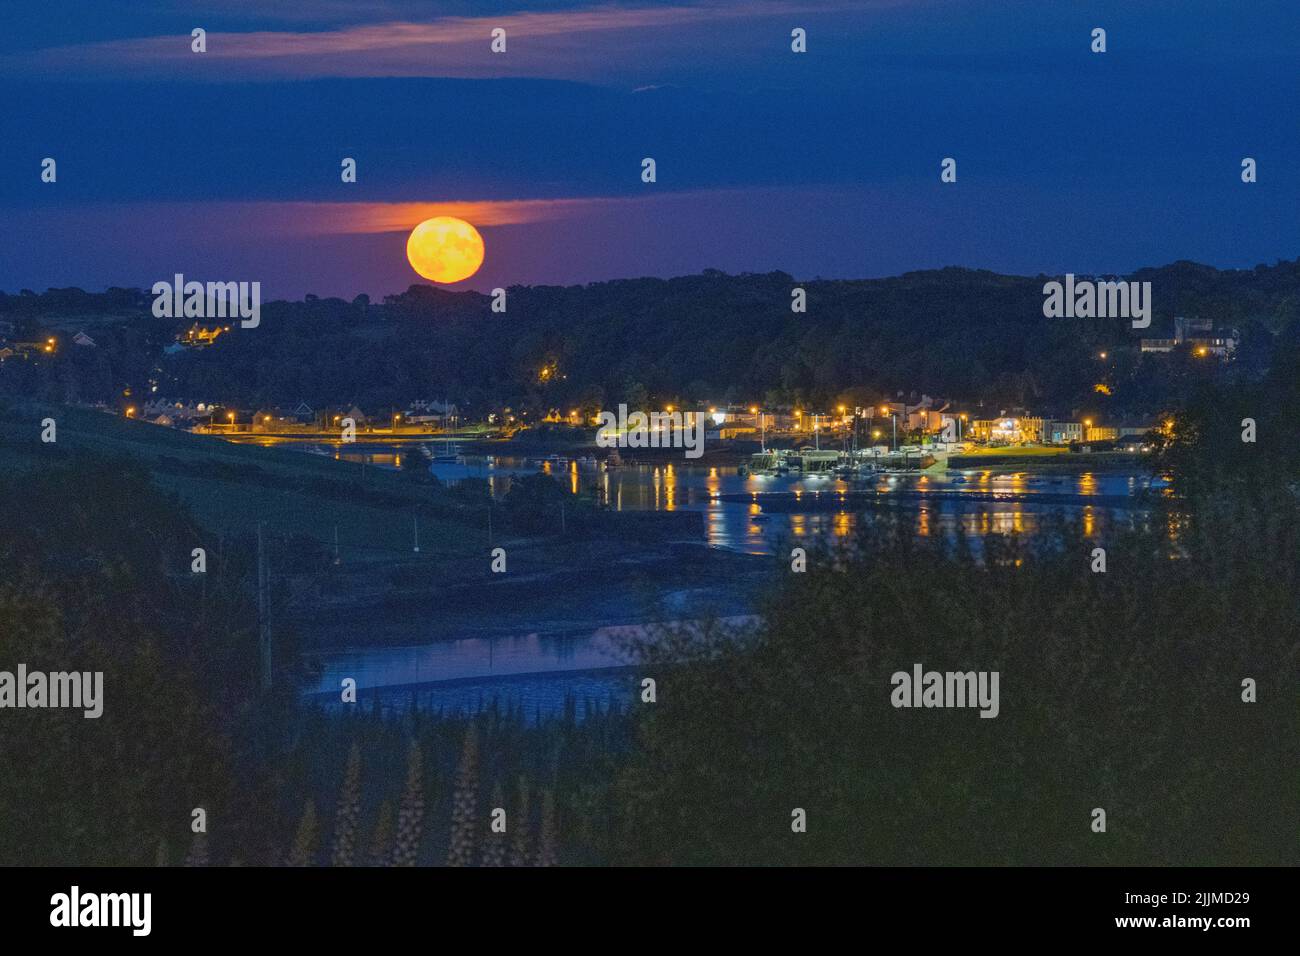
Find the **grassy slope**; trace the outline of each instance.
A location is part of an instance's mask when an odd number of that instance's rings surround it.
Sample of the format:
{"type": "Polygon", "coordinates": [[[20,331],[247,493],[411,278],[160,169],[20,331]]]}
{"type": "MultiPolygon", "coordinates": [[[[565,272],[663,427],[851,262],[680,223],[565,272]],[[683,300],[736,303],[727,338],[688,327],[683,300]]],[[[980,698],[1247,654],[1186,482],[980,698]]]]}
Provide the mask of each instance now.
{"type": "MultiPolygon", "coordinates": [[[[264,521],[271,532],[308,534],[323,542],[332,542],[336,524],[342,545],[351,551],[377,556],[411,555],[412,515],[416,506],[436,499],[436,493],[395,473],[360,466],[286,449],[239,445],[85,409],[25,403],[0,407],[0,468],[28,469],[81,452],[133,459],[148,468],[159,486],[180,496],[203,526],[214,532],[243,533],[264,521]],[[48,416],[57,422],[57,442],[40,443],[41,421],[48,416]],[[391,500],[365,500],[369,493],[378,493],[391,500]]],[[[484,551],[487,533],[453,516],[420,520],[421,556],[430,558],[484,551]]]]}

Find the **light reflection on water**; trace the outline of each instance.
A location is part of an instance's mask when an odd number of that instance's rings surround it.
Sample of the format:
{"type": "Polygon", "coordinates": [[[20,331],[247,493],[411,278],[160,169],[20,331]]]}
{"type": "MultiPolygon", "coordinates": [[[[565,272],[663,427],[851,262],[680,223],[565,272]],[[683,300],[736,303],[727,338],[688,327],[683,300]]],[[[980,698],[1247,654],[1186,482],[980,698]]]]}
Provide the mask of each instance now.
{"type": "Polygon", "coordinates": [[[543,635],[535,633],[516,636],[461,639],[430,644],[330,652],[319,656],[320,675],[312,692],[336,694],[344,677],[354,678],[359,690],[446,681],[507,677],[542,672],[579,671],[626,666],[632,662],[620,641],[641,632],[640,628],[609,628],[582,635],[543,635]]]}
{"type": "Polygon", "coordinates": [[[358,705],[402,711],[411,707],[448,713],[473,713],[496,702],[498,707],[522,709],[527,720],[561,714],[569,697],[604,707],[629,701],[631,676],[624,670],[630,661],[607,628],[591,634],[578,636],[544,636],[536,634],[494,638],[472,638],[416,646],[352,649],[326,653],[315,658],[320,677],[304,695],[327,707],[342,707],[340,691],[344,677],[356,680],[358,705]]]}
{"type": "Polygon", "coordinates": [[[879,477],[867,482],[850,483],[836,478],[805,478],[797,476],[741,476],[735,467],[674,464],[626,466],[609,472],[573,461],[533,464],[523,459],[469,459],[463,464],[436,464],[433,471],[445,481],[487,476],[496,495],[507,492],[511,476],[541,471],[567,475],[569,487],[589,491],[616,510],[694,510],[703,512],[709,544],[755,554],[772,553],[774,543],[787,538],[852,537],[862,512],[871,513],[873,506],[859,506],[845,496],[843,509],[764,513],[759,498],[734,502],[717,500],[719,495],[791,492],[800,500],[810,494],[837,496],[864,490],[899,494],[897,504],[914,512],[914,528],[919,536],[953,535],[959,527],[969,535],[1032,533],[1049,512],[1079,517],[1085,536],[1099,538],[1115,525],[1135,520],[1133,509],[1106,504],[1087,504],[1087,498],[1113,499],[1164,487],[1161,481],[1139,473],[1109,472],[1062,475],[976,472],[879,477]],[[1025,496],[1031,500],[1008,502],[980,500],[905,500],[906,493],[927,492],[955,495],[966,493],[1005,493],[1025,496]],[[1078,497],[1078,502],[1032,501],[1035,494],[1078,497]]]}
{"type": "MultiPolygon", "coordinates": [[[[1048,513],[1079,517],[1083,534],[1094,539],[1127,522],[1147,520],[1143,510],[1115,506],[1113,500],[1164,487],[1143,473],[1104,472],[1069,475],[975,472],[881,477],[854,485],[839,479],[740,475],[735,467],[673,463],[627,466],[606,472],[590,460],[563,459],[541,463],[520,458],[472,458],[433,465],[433,473],[449,484],[472,477],[486,480],[494,496],[506,495],[513,477],[543,471],[557,476],[572,493],[589,492],[616,510],[701,511],[709,544],[755,554],[771,553],[777,541],[850,537],[876,506],[858,506],[845,497],[842,509],[764,512],[759,494],[785,491],[804,501],[810,495],[837,498],[854,490],[876,490],[912,518],[919,536],[953,535],[958,527],[971,535],[1032,533],[1048,513]],[[961,500],[962,493],[1011,493],[1030,500],[1009,501],[961,500]],[[917,501],[904,496],[911,492],[947,493],[952,497],[917,501]],[[720,501],[718,495],[748,496],[748,500],[720,501]],[[1054,497],[1040,504],[1032,500],[1037,493],[1054,497]],[[1076,496],[1066,505],[1054,496],[1076,496]],[[1088,498],[1100,498],[1106,503],[1088,504],[1088,498]]],[[[399,648],[365,647],[320,655],[320,679],[306,694],[329,706],[337,706],[342,677],[357,679],[361,704],[377,700],[385,707],[471,711],[493,704],[524,708],[527,717],[560,713],[571,697],[605,706],[632,701],[636,677],[616,651],[612,628],[577,636],[525,635],[490,639],[478,638],[399,648]]],[[[403,447],[322,445],[309,448],[316,453],[384,468],[401,467],[402,456],[419,452],[403,447]]]]}
{"type": "MultiPolygon", "coordinates": [[[[414,703],[423,709],[473,712],[495,699],[500,706],[523,707],[529,718],[561,712],[568,696],[606,706],[612,702],[627,703],[633,690],[635,657],[629,643],[654,637],[654,628],[642,625],[601,627],[589,633],[553,635],[533,633],[513,636],[469,638],[421,645],[351,648],[310,655],[308,661],[319,674],[312,685],[304,688],[304,696],[328,707],[342,706],[341,690],[346,677],[356,681],[357,703],[404,709],[414,703]]],[[[751,627],[759,620],[751,615],[723,618],[722,623],[738,629],[751,627]]]]}
{"type": "Polygon", "coordinates": [[[527,720],[560,714],[570,698],[604,707],[630,700],[631,678],[626,669],[632,661],[626,650],[626,639],[645,635],[643,627],[610,627],[579,635],[526,635],[465,639],[399,647],[367,647],[326,652],[309,658],[320,675],[313,685],[304,689],[304,696],[328,708],[341,707],[341,683],[346,677],[356,681],[358,705],[402,711],[411,707],[448,713],[473,713],[494,702],[503,709],[521,707],[527,720]]]}
{"type": "MultiPolygon", "coordinates": [[[[756,554],[772,553],[775,543],[786,539],[848,538],[854,534],[862,514],[873,510],[846,499],[844,509],[765,513],[756,498],[747,503],[717,500],[719,495],[791,492],[801,500],[805,494],[844,495],[851,491],[965,493],[1006,493],[1030,497],[1040,494],[1076,496],[1079,500],[1065,505],[1060,502],[953,500],[906,501],[901,493],[898,504],[914,512],[914,529],[919,536],[954,535],[959,528],[972,537],[993,534],[1033,534],[1046,513],[1060,513],[1080,519],[1086,537],[1099,538],[1115,527],[1146,519],[1143,513],[1110,503],[1089,505],[1086,498],[1128,497],[1150,489],[1161,491],[1165,482],[1140,472],[1084,472],[1080,474],[1043,474],[1026,471],[1004,474],[978,470],[933,474],[885,476],[854,484],[833,477],[741,476],[735,466],[697,465],[690,462],[630,465],[605,472],[592,458],[539,459],[468,456],[457,462],[434,463],[432,472],[447,483],[475,477],[485,480],[494,496],[506,495],[513,477],[542,471],[562,480],[571,493],[588,492],[615,510],[703,511],[707,540],[710,545],[756,554]]],[[[306,451],[383,468],[400,468],[404,455],[419,454],[412,446],[372,444],[348,445],[301,445],[306,451]]]]}

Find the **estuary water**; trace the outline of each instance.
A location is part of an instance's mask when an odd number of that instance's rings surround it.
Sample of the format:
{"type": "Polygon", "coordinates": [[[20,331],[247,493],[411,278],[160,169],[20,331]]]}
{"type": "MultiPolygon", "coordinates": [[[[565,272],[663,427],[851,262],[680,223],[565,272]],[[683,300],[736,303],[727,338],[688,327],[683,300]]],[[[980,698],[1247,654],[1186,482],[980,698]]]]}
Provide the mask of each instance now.
{"type": "MultiPolygon", "coordinates": [[[[882,508],[899,509],[920,536],[953,534],[959,528],[976,537],[991,533],[1032,535],[1047,515],[1062,514],[1078,520],[1085,536],[1099,538],[1118,527],[1148,521],[1149,498],[1166,493],[1164,482],[1145,473],[1107,471],[994,473],[988,470],[885,476],[851,482],[829,477],[741,475],[739,468],[686,463],[633,465],[606,471],[588,458],[534,459],[472,456],[432,463],[431,472],[448,484],[472,478],[486,480],[494,496],[505,495],[514,479],[541,471],[553,475],[574,493],[591,493],[614,510],[702,511],[709,545],[751,554],[770,554],[781,541],[809,542],[853,535],[858,523],[882,508]]],[[[476,637],[399,647],[356,647],[327,652],[315,658],[321,674],[306,696],[328,706],[336,705],[343,677],[356,679],[361,702],[387,707],[472,712],[484,706],[519,707],[529,720],[557,714],[577,701],[579,717],[586,703],[602,707],[631,701],[636,682],[635,669],[622,647],[640,626],[607,626],[585,633],[530,633],[501,637],[476,637]]],[[[325,446],[312,446],[309,451],[384,468],[401,468],[403,455],[419,453],[407,446],[325,446]]]]}
{"type": "Polygon", "coordinates": [[[862,513],[881,506],[905,509],[918,536],[951,534],[960,526],[968,535],[1034,533],[1045,515],[1056,513],[1077,518],[1086,537],[1098,537],[1118,525],[1145,520],[1144,496],[1165,494],[1165,482],[1142,472],[1084,471],[1074,474],[1020,472],[1000,474],[985,470],[909,475],[881,475],[865,481],[847,481],[831,477],[740,475],[738,467],[679,464],[625,466],[608,472],[582,460],[530,461],[522,459],[465,458],[462,462],[433,464],[433,472],[446,482],[472,477],[488,480],[494,494],[505,494],[513,476],[545,470],[566,484],[574,494],[588,489],[613,510],[694,510],[704,513],[708,544],[752,554],[772,554],[776,542],[852,536],[862,513]],[[764,504],[778,499],[779,509],[764,504]]]}

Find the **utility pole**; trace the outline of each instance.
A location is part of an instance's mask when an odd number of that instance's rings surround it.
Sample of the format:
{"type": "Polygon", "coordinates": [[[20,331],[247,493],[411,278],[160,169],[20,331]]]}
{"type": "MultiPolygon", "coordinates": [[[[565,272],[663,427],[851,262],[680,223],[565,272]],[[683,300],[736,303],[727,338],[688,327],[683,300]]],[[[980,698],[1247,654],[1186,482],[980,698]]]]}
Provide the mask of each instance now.
{"type": "Polygon", "coordinates": [[[413,552],[418,554],[420,552],[418,520],[418,515],[413,515],[414,545],[413,552]]]}
{"type": "Polygon", "coordinates": [[[337,523],[334,527],[334,556],[333,563],[336,567],[341,564],[339,541],[338,528],[337,523]]]}
{"type": "Polygon", "coordinates": [[[264,538],[264,524],[259,521],[257,531],[258,556],[257,560],[259,643],[261,679],[261,687],[264,692],[270,689],[272,681],[272,655],[268,600],[269,578],[269,564],[267,559],[264,538]]]}

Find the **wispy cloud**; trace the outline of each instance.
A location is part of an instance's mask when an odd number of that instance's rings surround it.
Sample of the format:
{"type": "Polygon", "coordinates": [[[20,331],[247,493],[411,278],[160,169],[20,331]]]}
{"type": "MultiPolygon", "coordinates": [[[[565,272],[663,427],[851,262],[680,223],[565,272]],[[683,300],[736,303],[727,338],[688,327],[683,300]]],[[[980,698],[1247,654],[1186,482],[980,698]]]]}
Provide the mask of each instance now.
{"type": "MultiPolygon", "coordinates": [[[[155,36],[58,47],[0,56],[0,73],[8,75],[56,71],[61,75],[162,73],[214,80],[340,76],[406,76],[595,78],[623,63],[635,63],[676,48],[698,55],[721,37],[707,29],[725,24],[863,8],[864,0],[773,0],[759,3],[742,0],[719,0],[698,5],[648,6],[605,5],[563,10],[480,16],[447,16],[424,22],[399,20],[312,31],[208,32],[206,54],[191,53],[189,35],[155,36]],[[501,56],[490,51],[491,32],[498,27],[507,31],[507,53],[501,56]]],[[[871,6],[893,6],[903,0],[874,0],[871,6]]]]}
{"type": "MultiPolygon", "coordinates": [[[[107,230],[133,220],[154,223],[205,221],[204,233],[211,237],[247,235],[251,229],[259,237],[298,237],[357,236],[407,232],[424,220],[438,216],[454,216],[481,228],[533,224],[597,214],[617,206],[655,201],[663,197],[592,197],[382,202],[355,201],[333,202],[256,200],[238,201],[108,203],[38,209],[47,224],[97,223],[107,230]]],[[[680,198],[685,193],[665,193],[680,198]]]]}
{"type": "Polygon", "coordinates": [[[578,198],[503,200],[470,200],[431,202],[269,202],[229,205],[248,207],[266,215],[268,220],[278,223],[284,234],[315,235],[355,235],[406,232],[424,220],[438,216],[453,216],[483,227],[515,225],[549,221],[577,216],[613,205],[639,201],[631,198],[584,197],[578,198]]]}

